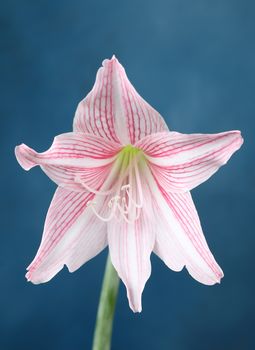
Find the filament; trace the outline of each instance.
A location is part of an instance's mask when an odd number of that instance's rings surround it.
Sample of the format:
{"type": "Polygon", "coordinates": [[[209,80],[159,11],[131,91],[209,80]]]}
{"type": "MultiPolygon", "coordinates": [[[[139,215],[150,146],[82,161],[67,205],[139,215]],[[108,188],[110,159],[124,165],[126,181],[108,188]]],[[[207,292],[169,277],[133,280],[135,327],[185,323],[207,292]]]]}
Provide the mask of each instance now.
{"type": "Polygon", "coordinates": [[[114,218],[119,221],[123,219],[129,224],[134,223],[140,216],[142,207],[144,203],[141,179],[139,169],[141,156],[144,154],[141,151],[131,146],[128,146],[123,149],[122,153],[115,163],[110,174],[102,187],[102,190],[96,190],[91,187],[79,176],[75,176],[75,181],[83,186],[86,190],[95,194],[96,195],[110,196],[112,194],[116,194],[103,204],[102,209],[108,208],[109,212],[107,216],[101,215],[96,209],[96,201],[90,201],[86,204],[100,220],[104,222],[108,222],[114,218]],[[108,190],[106,185],[110,185],[115,179],[115,183],[108,190]]]}

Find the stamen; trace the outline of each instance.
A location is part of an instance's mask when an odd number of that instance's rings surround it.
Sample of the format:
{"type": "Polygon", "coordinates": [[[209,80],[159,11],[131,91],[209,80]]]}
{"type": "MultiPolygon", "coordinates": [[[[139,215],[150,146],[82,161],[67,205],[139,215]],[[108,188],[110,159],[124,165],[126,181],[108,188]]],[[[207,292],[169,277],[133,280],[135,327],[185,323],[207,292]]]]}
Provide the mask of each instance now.
{"type": "Polygon", "coordinates": [[[108,222],[114,217],[117,205],[117,202],[116,197],[118,196],[113,197],[108,203],[108,207],[109,206],[109,202],[114,198],[115,198],[114,205],[111,211],[109,216],[108,217],[104,217],[99,214],[96,210],[94,206],[97,203],[95,202],[92,203],[90,200],[87,204],[87,206],[88,206],[92,209],[93,213],[101,220],[104,222],[108,222]],[[88,204],[89,202],[89,205],[88,204]]]}
{"type": "Polygon", "coordinates": [[[125,212],[122,207],[118,204],[118,207],[119,211],[126,222],[130,224],[134,222],[136,220],[132,220],[128,219],[128,218],[125,212]]]}
{"type": "MultiPolygon", "coordinates": [[[[116,194],[116,187],[120,186],[118,181],[116,185],[115,183],[109,190],[98,190],[94,189],[87,184],[83,181],[80,175],[76,175],[74,179],[74,181],[80,184],[89,192],[93,193],[97,195],[108,195],[115,192],[116,194]]],[[[119,173],[121,164],[117,161],[115,161],[111,170],[111,174],[107,179],[102,187],[106,188],[109,183],[111,183],[113,177],[114,179],[118,174],[119,173]]]]}
{"type": "Polygon", "coordinates": [[[113,197],[109,200],[108,205],[109,208],[112,208],[112,203],[114,203],[114,204],[118,202],[121,197],[117,195],[113,197]]]}
{"type": "Polygon", "coordinates": [[[109,209],[109,216],[104,217],[98,213],[95,207],[96,203],[95,201],[90,201],[86,204],[100,220],[107,222],[114,218],[118,220],[124,219],[129,224],[134,223],[140,216],[144,201],[143,196],[142,186],[139,169],[140,163],[140,159],[143,154],[141,151],[132,146],[128,146],[124,148],[121,155],[116,161],[108,178],[102,187],[102,190],[97,190],[92,188],[82,180],[81,176],[76,176],[75,181],[79,183],[88,191],[97,195],[102,195],[107,196],[115,192],[115,194],[108,202],[104,202],[103,206],[104,210],[108,207],[109,209]],[[111,189],[106,189],[110,187],[111,184],[111,189]]]}
{"type": "Polygon", "coordinates": [[[129,199],[129,204],[131,204],[131,203],[137,208],[142,208],[143,204],[142,192],[141,188],[137,190],[141,191],[139,193],[141,203],[137,203],[132,197],[132,195],[131,195],[129,190],[131,187],[130,185],[126,185],[121,187],[121,190],[125,190],[126,193],[129,199]]]}
{"type": "Polygon", "coordinates": [[[130,184],[125,184],[127,185],[123,185],[121,188],[121,191],[123,191],[130,188],[130,184]]]}
{"type": "Polygon", "coordinates": [[[135,161],[135,165],[134,163],[136,177],[138,190],[141,203],[140,206],[141,208],[143,205],[143,195],[141,182],[138,166],[136,158],[135,161]]]}
{"type": "Polygon", "coordinates": [[[122,206],[125,214],[129,213],[128,212],[128,207],[126,202],[126,198],[124,197],[122,197],[122,206]]]}
{"type": "Polygon", "coordinates": [[[89,192],[99,195],[108,195],[114,192],[116,186],[113,186],[110,190],[104,191],[99,191],[92,188],[83,181],[79,175],[76,175],[74,181],[80,184],[89,192]]]}

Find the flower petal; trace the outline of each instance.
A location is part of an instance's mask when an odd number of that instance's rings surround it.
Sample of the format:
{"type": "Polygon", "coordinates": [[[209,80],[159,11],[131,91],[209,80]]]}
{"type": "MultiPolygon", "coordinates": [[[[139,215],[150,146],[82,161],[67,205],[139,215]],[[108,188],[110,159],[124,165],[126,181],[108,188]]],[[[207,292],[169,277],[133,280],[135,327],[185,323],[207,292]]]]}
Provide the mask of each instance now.
{"type": "Polygon", "coordinates": [[[168,129],[163,119],[158,112],[151,107],[136,91],[128,79],[124,69],[114,56],[111,60],[103,60],[103,66],[98,71],[95,84],[92,90],[79,104],[76,111],[73,125],[74,131],[89,133],[124,144],[134,143],[145,136],[150,134],[168,129]]]}
{"type": "Polygon", "coordinates": [[[117,144],[92,135],[77,133],[67,133],[55,137],[54,141],[51,147],[48,151],[42,153],[38,153],[24,144],[16,147],[15,152],[17,159],[22,167],[26,170],[28,170],[37,165],[40,165],[43,171],[55,182],[60,186],[75,191],[84,191],[90,188],[99,189],[109,174],[116,155],[121,147],[117,144]]]}
{"type": "Polygon", "coordinates": [[[46,282],[56,275],[63,267],[66,263],[70,272],[74,271],[87,261],[103,250],[107,244],[106,235],[106,225],[97,218],[86,205],[88,201],[93,199],[94,194],[72,192],[59,187],[56,191],[51,204],[46,218],[43,236],[39,249],[35,258],[29,267],[26,275],[27,279],[35,284],[46,282]]]}
{"type": "Polygon", "coordinates": [[[243,142],[242,138],[239,131],[230,131],[217,134],[193,134],[189,135],[173,132],[165,133],[161,133],[149,136],[138,142],[136,146],[142,148],[147,156],[153,175],[164,189],[170,192],[179,192],[188,191],[205,181],[211,176],[223,165],[228,161],[232,154],[240,148],[243,142]]]}
{"type": "Polygon", "coordinates": [[[150,184],[151,190],[154,197],[153,202],[157,225],[156,241],[154,251],[166,264],[170,268],[175,271],[180,271],[185,266],[193,278],[204,284],[211,285],[219,282],[223,275],[222,271],[216,262],[209,249],[203,234],[198,215],[189,192],[185,193],[173,193],[169,194],[156,184],[151,174],[148,169],[146,176],[150,184]]]}
{"type": "Polygon", "coordinates": [[[135,312],[141,312],[142,308],[141,297],[145,284],[149,277],[151,272],[150,255],[154,245],[155,239],[155,228],[152,222],[150,215],[153,217],[152,212],[150,208],[151,204],[151,200],[146,195],[146,190],[144,185],[143,190],[144,201],[145,204],[140,213],[140,217],[132,223],[128,223],[124,220],[113,220],[108,223],[108,241],[111,259],[114,266],[125,285],[127,290],[127,294],[130,308],[135,312]]]}

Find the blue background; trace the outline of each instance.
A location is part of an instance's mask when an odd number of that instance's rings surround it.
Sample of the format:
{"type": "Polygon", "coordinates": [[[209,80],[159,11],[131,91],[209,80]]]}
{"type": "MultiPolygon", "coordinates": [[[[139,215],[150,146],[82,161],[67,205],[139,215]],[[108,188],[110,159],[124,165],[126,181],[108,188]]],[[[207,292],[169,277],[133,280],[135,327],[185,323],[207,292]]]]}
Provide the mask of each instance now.
{"type": "Polygon", "coordinates": [[[255,82],[255,44],[254,1],[221,0],[95,1],[76,0],[72,1],[25,1],[11,0],[1,2],[0,16],[1,112],[1,194],[0,198],[1,232],[0,259],[1,286],[0,293],[0,349],[74,350],[90,349],[97,306],[106,255],[106,251],[72,274],[64,270],[47,284],[36,286],[26,282],[24,277],[25,269],[35,255],[40,239],[45,217],[55,186],[38,168],[28,173],[23,171],[16,162],[13,151],[15,145],[24,142],[39,151],[47,149],[55,135],[71,130],[74,112],[77,104],[92,87],[96,72],[103,59],[116,54],[137,90],[164,116],[171,129],[183,132],[218,132],[240,128],[245,140],[242,149],[209,181],[192,192],[208,242],[225,275],[221,285],[210,287],[204,286],[190,278],[186,271],[174,274],[156,256],[152,257],[152,275],[146,286],[143,298],[143,313],[134,315],[128,307],[125,288],[121,285],[117,306],[112,349],[236,350],[255,349],[254,328],[255,295],[254,258],[255,138],[255,108],[254,104],[255,82]]]}

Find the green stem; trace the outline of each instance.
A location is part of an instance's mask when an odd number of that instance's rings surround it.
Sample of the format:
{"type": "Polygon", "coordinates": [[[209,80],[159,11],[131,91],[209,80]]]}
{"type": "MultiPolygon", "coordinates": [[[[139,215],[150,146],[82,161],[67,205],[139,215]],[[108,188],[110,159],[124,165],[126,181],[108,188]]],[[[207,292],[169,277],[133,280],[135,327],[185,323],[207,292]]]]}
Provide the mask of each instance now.
{"type": "Polygon", "coordinates": [[[93,345],[92,350],[110,350],[111,342],[112,328],[114,316],[115,306],[118,292],[119,282],[119,278],[111,262],[110,255],[108,255],[105,270],[98,309],[95,329],[94,334],[93,345]]]}

